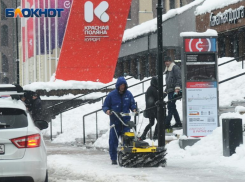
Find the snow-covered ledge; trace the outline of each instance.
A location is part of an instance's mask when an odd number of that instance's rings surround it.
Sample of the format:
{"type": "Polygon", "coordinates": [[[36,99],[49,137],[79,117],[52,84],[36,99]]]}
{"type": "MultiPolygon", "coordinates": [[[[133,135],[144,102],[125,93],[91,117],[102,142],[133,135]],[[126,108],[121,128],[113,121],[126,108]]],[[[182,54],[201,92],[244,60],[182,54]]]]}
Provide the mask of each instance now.
{"type": "Polygon", "coordinates": [[[216,30],[211,29],[207,29],[207,31],[205,32],[184,32],[180,33],[180,37],[200,37],[207,36],[211,37],[214,36],[218,36],[218,34],[216,30]]]}

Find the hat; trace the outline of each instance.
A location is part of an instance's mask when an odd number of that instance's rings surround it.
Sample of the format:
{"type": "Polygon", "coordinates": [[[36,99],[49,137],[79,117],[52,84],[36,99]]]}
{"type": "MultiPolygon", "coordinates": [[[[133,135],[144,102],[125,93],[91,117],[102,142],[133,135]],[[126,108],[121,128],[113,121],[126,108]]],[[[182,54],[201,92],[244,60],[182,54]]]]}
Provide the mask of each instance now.
{"type": "Polygon", "coordinates": [[[165,56],[164,59],[165,63],[167,61],[172,61],[171,57],[169,56],[165,56]]]}
{"type": "Polygon", "coordinates": [[[34,93],[33,96],[38,97],[38,94],[36,93],[34,93]]]}

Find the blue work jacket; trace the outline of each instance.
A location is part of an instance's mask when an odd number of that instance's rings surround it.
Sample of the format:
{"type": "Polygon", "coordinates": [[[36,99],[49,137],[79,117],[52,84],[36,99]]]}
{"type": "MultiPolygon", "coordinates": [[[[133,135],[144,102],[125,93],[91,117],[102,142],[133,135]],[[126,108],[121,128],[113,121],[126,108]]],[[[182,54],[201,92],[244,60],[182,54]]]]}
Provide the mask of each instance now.
{"type": "MultiPolygon", "coordinates": [[[[102,108],[105,113],[108,110],[112,110],[116,112],[119,112],[128,113],[133,110],[136,109],[135,101],[131,92],[127,90],[127,83],[124,77],[119,77],[116,84],[116,89],[109,93],[105,100],[103,105],[102,108]],[[119,86],[121,85],[124,84],[126,85],[125,89],[126,89],[124,93],[122,94],[119,93],[119,86]]],[[[120,123],[119,119],[113,114],[111,115],[110,116],[110,120],[111,124],[116,124],[120,123]]],[[[124,117],[123,116],[123,121],[126,122],[130,120],[130,117],[128,116],[124,117]]]]}

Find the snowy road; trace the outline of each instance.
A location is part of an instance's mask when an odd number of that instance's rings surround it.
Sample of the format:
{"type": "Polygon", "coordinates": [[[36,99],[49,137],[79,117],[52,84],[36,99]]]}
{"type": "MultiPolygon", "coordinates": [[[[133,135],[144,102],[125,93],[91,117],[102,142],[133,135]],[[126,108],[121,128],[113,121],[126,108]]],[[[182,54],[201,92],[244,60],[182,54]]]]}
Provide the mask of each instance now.
{"type": "Polygon", "coordinates": [[[234,182],[232,181],[241,182],[245,181],[245,172],[232,167],[230,168],[217,164],[197,158],[193,157],[191,161],[183,158],[169,159],[168,164],[166,168],[122,168],[118,166],[112,166],[110,163],[108,151],[100,151],[92,149],[88,149],[57,144],[52,144],[48,141],[46,141],[48,150],[48,156],[49,178],[50,182],[122,182],[131,182],[146,181],[183,182],[234,182]]]}

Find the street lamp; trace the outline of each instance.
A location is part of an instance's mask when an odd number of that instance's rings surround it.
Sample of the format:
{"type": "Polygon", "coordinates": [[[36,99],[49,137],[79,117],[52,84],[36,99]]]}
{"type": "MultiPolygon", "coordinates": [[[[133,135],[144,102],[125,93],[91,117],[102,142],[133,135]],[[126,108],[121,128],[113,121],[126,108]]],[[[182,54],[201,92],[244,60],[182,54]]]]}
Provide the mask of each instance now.
{"type": "Polygon", "coordinates": [[[163,8],[162,4],[162,0],[158,0],[157,8],[157,32],[158,40],[157,38],[158,56],[158,71],[157,69],[158,75],[158,90],[159,88],[158,97],[157,108],[157,112],[158,132],[158,146],[160,147],[164,147],[165,145],[165,128],[164,124],[166,116],[166,108],[165,110],[166,105],[163,101],[163,71],[162,54],[163,50],[162,33],[162,12],[163,8]]]}

